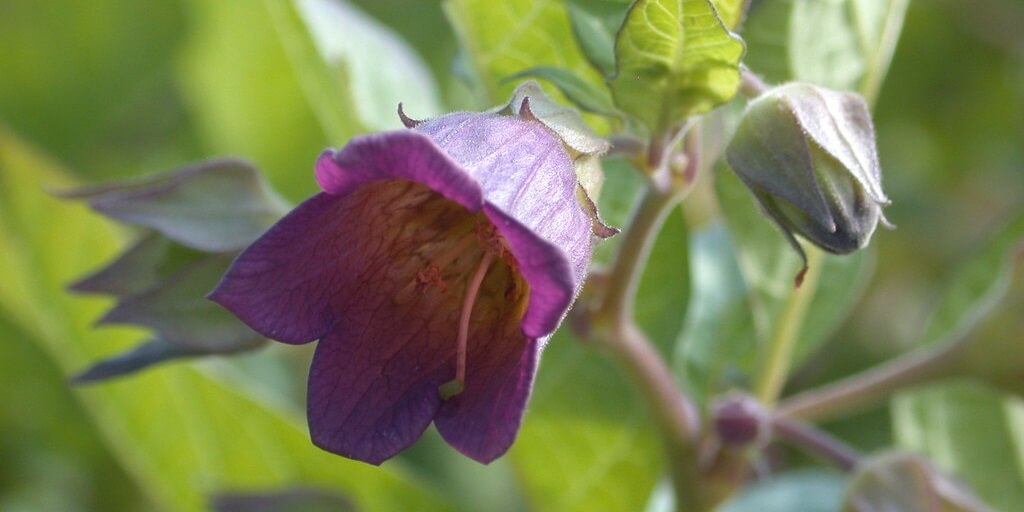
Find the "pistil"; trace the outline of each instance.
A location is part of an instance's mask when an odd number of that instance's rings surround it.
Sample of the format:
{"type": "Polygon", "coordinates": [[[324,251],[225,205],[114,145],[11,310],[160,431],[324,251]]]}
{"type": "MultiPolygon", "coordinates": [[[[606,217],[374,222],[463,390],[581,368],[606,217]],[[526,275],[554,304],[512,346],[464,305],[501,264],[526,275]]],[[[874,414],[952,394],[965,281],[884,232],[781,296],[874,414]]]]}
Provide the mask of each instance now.
{"type": "Polygon", "coordinates": [[[463,391],[465,384],[466,361],[470,319],[472,310],[487,272],[494,260],[494,254],[489,251],[485,251],[484,255],[466,290],[460,317],[457,341],[456,368],[456,378],[439,387],[439,392],[443,400],[447,400],[457,395],[463,391]]]}

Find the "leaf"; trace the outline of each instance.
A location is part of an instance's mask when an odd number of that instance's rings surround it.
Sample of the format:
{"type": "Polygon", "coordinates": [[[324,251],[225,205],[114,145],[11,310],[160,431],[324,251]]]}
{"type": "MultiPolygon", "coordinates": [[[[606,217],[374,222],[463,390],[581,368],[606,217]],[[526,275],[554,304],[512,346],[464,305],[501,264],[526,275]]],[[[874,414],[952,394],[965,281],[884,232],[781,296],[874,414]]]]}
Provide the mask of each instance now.
{"type": "Polygon", "coordinates": [[[712,2],[716,10],[724,25],[730,30],[734,30],[738,27],[744,12],[745,5],[749,4],[750,0],[713,0],[712,2]]]}
{"type": "Polygon", "coordinates": [[[753,330],[753,322],[747,300],[748,288],[736,259],[736,249],[723,221],[718,220],[691,232],[688,249],[690,265],[688,272],[691,277],[690,306],[687,310],[682,330],[676,343],[673,363],[675,374],[684,376],[687,389],[699,403],[704,403],[717,393],[745,384],[757,349],[757,339],[753,330]]]}
{"type": "Polygon", "coordinates": [[[146,326],[158,333],[160,338],[184,348],[213,353],[228,353],[253,348],[263,343],[263,339],[220,305],[206,299],[206,295],[214,289],[234,257],[211,255],[189,264],[153,288],[139,293],[119,298],[118,304],[101,318],[100,324],[128,324],[146,326]]]}
{"type": "Polygon", "coordinates": [[[509,80],[533,77],[545,80],[553,84],[568,99],[584,110],[594,113],[607,116],[617,116],[616,110],[608,91],[603,88],[596,87],[584,81],[570,71],[562,68],[545,66],[528,69],[509,78],[509,80]]]}
{"type": "MultiPolygon", "coordinates": [[[[178,364],[128,380],[122,380],[78,394],[109,448],[156,507],[186,511],[204,509],[208,489],[230,487],[281,487],[295,483],[328,486],[345,494],[362,510],[450,510],[448,506],[403,476],[398,463],[379,469],[330,455],[312,446],[296,412],[269,405],[265,398],[248,394],[244,388],[228,388],[193,368],[178,364]]],[[[43,193],[42,185],[69,185],[63,173],[54,164],[25,147],[6,132],[0,131],[0,268],[7,270],[0,284],[0,316],[14,322],[27,334],[12,343],[38,343],[66,373],[112,350],[120,350],[138,341],[136,334],[126,331],[99,333],[88,328],[89,321],[106,305],[101,301],[66,297],[61,291],[64,282],[113,253],[117,245],[108,224],[77,205],[62,202],[43,193]]]]}
{"type": "Polygon", "coordinates": [[[615,70],[615,56],[614,51],[615,37],[621,26],[631,3],[629,0],[568,0],[567,5],[574,35],[583,53],[592,65],[605,77],[611,76],[615,70]]]}
{"type": "MultiPolygon", "coordinates": [[[[908,0],[841,0],[827,1],[805,0],[778,0],[771,2],[763,2],[751,12],[745,25],[744,34],[751,48],[745,59],[750,68],[763,75],[768,81],[780,83],[791,80],[801,80],[836,89],[854,90],[863,89],[862,84],[871,73],[879,73],[884,76],[896,39],[902,26],[903,15],[908,4],[908,0]]],[[[862,90],[869,98],[874,95],[862,90]]]]}
{"type": "Polygon", "coordinates": [[[754,483],[744,488],[739,495],[719,508],[720,512],[833,512],[839,509],[842,501],[845,484],[843,477],[837,473],[818,470],[796,470],[783,473],[764,481],[754,483]]]}
{"type": "Polygon", "coordinates": [[[1024,213],[1021,213],[996,232],[995,236],[957,270],[945,284],[943,293],[938,297],[920,340],[921,344],[930,344],[961,336],[972,328],[997,306],[1006,294],[1013,275],[1016,252],[1024,239],[1024,213]]]}
{"type": "Polygon", "coordinates": [[[75,384],[84,384],[98,382],[113,378],[125,376],[157,364],[174,360],[204,354],[200,350],[188,348],[159,338],[155,338],[144,342],[130,349],[92,364],[87,368],[71,377],[70,381],[75,384]]]}
{"type": "Polygon", "coordinates": [[[545,352],[541,369],[522,429],[510,453],[532,509],[540,511],[579,511],[598,510],[632,512],[642,507],[661,472],[663,464],[652,425],[647,421],[643,402],[634,395],[634,390],[618,371],[596,351],[587,347],[563,329],[553,338],[545,352]]]}
{"type": "Polygon", "coordinates": [[[90,206],[97,211],[122,222],[154,229],[171,239],[193,249],[209,252],[226,252],[239,250],[250,244],[287,211],[287,206],[266,183],[256,169],[243,160],[222,159],[203,162],[178,170],[137,180],[109,183],[83,188],[60,194],[62,197],[87,199],[90,206]]]}
{"type": "Polygon", "coordinates": [[[298,487],[269,492],[265,491],[255,492],[221,492],[214,495],[211,499],[211,509],[215,512],[353,512],[357,509],[345,497],[319,489],[298,487]]]}
{"type": "Polygon", "coordinates": [[[241,154],[252,160],[267,176],[275,188],[291,201],[303,199],[314,191],[313,164],[318,154],[330,143],[338,144],[364,130],[350,105],[345,84],[326,79],[321,82],[312,77],[321,77],[312,67],[320,61],[295,60],[292,49],[295,45],[312,48],[312,43],[295,35],[278,31],[275,22],[263,3],[250,0],[226,0],[214,2],[192,0],[185,2],[189,16],[189,37],[183,46],[179,74],[182,92],[193,117],[205,154],[241,154]],[[310,79],[317,83],[318,88],[309,85],[310,79]]]}
{"type": "Polygon", "coordinates": [[[616,74],[610,84],[616,104],[623,110],[633,115],[653,130],[659,131],[690,116],[704,113],[732,98],[739,87],[739,63],[744,51],[744,43],[723,25],[709,0],[639,0],[633,4],[617,37],[615,46],[616,74]]]}
{"type": "Polygon", "coordinates": [[[555,133],[570,150],[587,155],[600,155],[608,151],[611,145],[608,141],[594,133],[581,117],[578,111],[561,105],[550,98],[537,83],[531,80],[520,84],[513,93],[511,99],[503,106],[492,109],[492,113],[511,110],[514,115],[526,115],[531,116],[555,133]],[[523,102],[527,102],[528,112],[523,111],[523,102]]]}
{"type": "MultiPolygon", "coordinates": [[[[306,38],[311,40],[319,58],[328,67],[327,72],[337,72],[339,79],[332,90],[326,87],[323,92],[339,96],[346,94],[362,125],[374,130],[402,128],[402,124],[396,113],[397,104],[403,103],[415,113],[417,118],[434,117],[442,113],[433,77],[417,53],[389,28],[363,13],[344,0],[295,0],[287,2],[268,0],[264,3],[274,17],[283,38],[290,39],[306,38]],[[295,13],[284,12],[290,2],[294,7],[295,13]],[[294,26],[295,14],[301,19],[302,26],[294,26]]],[[[300,78],[315,71],[318,66],[307,60],[303,66],[296,65],[296,72],[300,78]]],[[[292,47],[292,61],[297,65],[300,61],[292,47]]]]}
{"type": "Polygon", "coordinates": [[[941,510],[945,512],[987,512],[991,511],[962,482],[936,470],[928,460],[916,454],[897,451],[889,451],[871,456],[857,464],[844,497],[843,510],[847,512],[871,512],[883,510],[941,510]]]}
{"type": "Polygon", "coordinates": [[[1024,404],[1019,400],[1002,397],[990,389],[966,383],[951,383],[897,395],[891,406],[896,441],[898,445],[926,455],[941,469],[961,477],[971,486],[984,501],[998,510],[1021,510],[1024,506],[1024,404]]]}
{"type": "Polygon", "coordinates": [[[563,2],[558,0],[448,0],[444,5],[445,12],[453,26],[484,92],[484,103],[494,104],[511,95],[514,85],[503,80],[527,69],[543,66],[553,66],[568,70],[595,87],[603,87],[603,79],[588,63],[574,41],[566,8],[563,2]]]}
{"type": "Polygon", "coordinates": [[[201,253],[172,242],[166,238],[153,232],[139,240],[110,263],[69,286],[70,291],[82,293],[97,293],[118,296],[132,295],[154,287],[184,265],[201,257],[201,253]]]}

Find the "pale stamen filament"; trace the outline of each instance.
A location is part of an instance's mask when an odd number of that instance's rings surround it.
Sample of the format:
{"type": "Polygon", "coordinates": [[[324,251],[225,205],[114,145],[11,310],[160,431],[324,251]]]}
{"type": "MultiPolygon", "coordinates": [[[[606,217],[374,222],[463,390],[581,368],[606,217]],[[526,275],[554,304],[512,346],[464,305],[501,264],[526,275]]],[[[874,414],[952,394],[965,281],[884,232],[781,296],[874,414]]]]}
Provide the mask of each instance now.
{"type": "Polygon", "coordinates": [[[442,385],[439,389],[442,399],[446,400],[462,392],[465,384],[466,361],[470,318],[472,310],[487,272],[494,260],[494,253],[486,251],[472,279],[467,287],[460,316],[457,343],[456,368],[456,378],[442,385]]]}

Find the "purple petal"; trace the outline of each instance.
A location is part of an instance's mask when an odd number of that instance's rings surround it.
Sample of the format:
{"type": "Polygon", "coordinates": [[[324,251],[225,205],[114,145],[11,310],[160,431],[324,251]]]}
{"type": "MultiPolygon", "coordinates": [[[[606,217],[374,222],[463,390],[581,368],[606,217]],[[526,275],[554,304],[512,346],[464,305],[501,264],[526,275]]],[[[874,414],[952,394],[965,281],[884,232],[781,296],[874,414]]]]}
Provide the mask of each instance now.
{"type": "Polygon", "coordinates": [[[424,122],[415,129],[428,133],[447,155],[467,170],[483,189],[487,215],[512,246],[512,250],[531,288],[530,303],[522,326],[527,336],[539,338],[552,332],[570,305],[584,279],[593,244],[589,217],[578,202],[576,194],[577,181],[573,164],[559,138],[540,123],[504,116],[462,113],[424,122]]]}
{"type": "Polygon", "coordinates": [[[427,136],[411,131],[393,131],[353,138],[346,147],[339,151],[328,150],[321,155],[316,166],[316,179],[325,191],[335,195],[344,195],[371,181],[395,179],[406,179],[420,183],[471,211],[479,211],[482,205],[482,197],[479,185],[460,167],[446,156],[427,136]]]}
{"type": "Polygon", "coordinates": [[[336,334],[329,335],[318,343],[309,375],[307,413],[312,440],[318,446],[331,452],[373,464],[379,464],[411,445],[419,438],[430,423],[441,404],[438,387],[452,377],[451,358],[455,348],[450,336],[439,335],[429,336],[435,326],[426,318],[402,316],[384,303],[377,303],[342,321],[336,334]]]}
{"type": "Polygon", "coordinates": [[[343,266],[355,251],[357,243],[350,243],[354,225],[339,221],[352,213],[352,204],[325,193],[320,193],[302,203],[264,234],[237,258],[209,298],[231,311],[252,328],[266,337],[289,343],[306,343],[322,337],[337,320],[339,310],[348,297],[341,293],[357,276],[343,266]]]}
{"type": "Polygon", "coordinates": [[[521,424],[524,410],[532,385],[538,357],[538,340],[518,338],[502,340],[481,337],[469,345],[465,391],[443,403],[435,419],[436,427],[444,439],[463,454],[482,463],[488,463],[505,453],[514,440],[521,424]]]}

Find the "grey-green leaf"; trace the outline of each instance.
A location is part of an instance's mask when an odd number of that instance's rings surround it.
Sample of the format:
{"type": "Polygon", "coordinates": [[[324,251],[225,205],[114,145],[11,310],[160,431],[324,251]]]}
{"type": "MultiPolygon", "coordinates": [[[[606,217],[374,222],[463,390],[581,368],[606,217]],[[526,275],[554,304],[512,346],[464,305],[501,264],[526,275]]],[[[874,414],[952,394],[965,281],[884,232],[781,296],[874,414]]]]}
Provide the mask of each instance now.
{"type": "Polygon", "coordinates": [[[238,250],[251,243],[286,211],[286,205],[269,187],[256,170],[248,162],[232,159],[222,159],[199,163],[184,169],[142,179],[83,188],[63,194],[63,196],[87,199],[92,208],[121,222],[151,228],[188,247],[204,251],[223,252],[238,250]]]}
{"type": "Polygon", "coordinates": [[[1016,248],[1024,242],[1024,212],[998,231],[995,237],[965,263],[946,284],[944,292],[939,296],[921,338],[922,344],[929,344],[956,337],[972,328],[994,308],[1004,296],[1012,276],[1016,248]]]}
{"type": "Polygon", "coordinates": [[[605,153],[610,147],[610,143],[603,138],[598,136],[583,120],[578,111],[561,105],[547,95],[537,82],[531,80],[520,84],[513,93],[511,99],[503,106],[494,110],[501,111],[507,109],[518,115],[524,114],[523,107],[524,101],[528,101],[529,114],[558,135],[566,146],[578,153],[592,155],[599,155],[605,153]]]}
{"type": "Polygon", "coordinates": [[[179,345],[211,352],[226,353],[253,348],[262,344],[262,338],[222,307],[204,298],[216,285],[232,260],[231,256],[210,255],[187,266],[154,288],[138,294],[122,298],[100,321],[105,324],[130,324],[146,326],[157,332],[160,337],[179,345]]]}
{"type": "Polygon", "coordinates": [[[375,129],[393,129],[401,127],[401,122],[395,114],[396,105],[401,101],[419,118],[436,116],[442,112],[433,77],[417,53],[390,29],[345,2],[330,0],[295,0],[294,4],[299,16],[305,24],[313,43],[322,59],[329,67],[344,69],[344,74],[348,79],[349,91],[345,91],[339,82],[336,94],[351,93],[352,105],[365,126],[375,129]]]}
{"type": "Polygon", "coordinates": [[[839,509],[843,497],[844,478],[837,473],[818,470],[797,470],[783,473],[745,487],[740,494],[720,508],[720,512],[833,512],[839,509]]]}
{"type": "Polygon", "coordinates": [[[617,116],[616,110],[608,90],[602,87],[596,86],[583,80],[573,72],[564,68],[549,66],[543,66],[528,69],[510,77],[510,79],[531,78],[537,78],[548,81],[559,89],[566,97],[580,108],[590,112],[606,116],[617,116]]]}
{"type": "Polygon", "coordinates": [[[1007,398],[989,388],[959,381],[899,395],[893,401],[892,412],[896,441],[900,446],[928,456],[939,468],[962,477],[977,493],[980,498],[998,510],[1024,510],[1024,403],[1017,399],[1007,398]]]}
{"type": "Polygon", "coordinates": [[[160,338],[155,338],[144,342],[132,348],[99,361],[71,377],[70,381],[75,384],[89,384],[129,375],[157,364],[183,358],[199,355],[204,352],[197,349],[185,347],[160,338]]]}
{"type": "Polygon", "coordinates": [[[614,51],[615,37],[624,20],[630,4],[630,0],[568,0],[567,6],[571,21],[573,32],[581,49],[591,64],[605,76],[611,76],[615,69],[615,56],[614,51]]]}
{"type": "Polygon", "coordinates": [[[739,63],[745,49],[742,40],[726,28],[709,0],[640,0],[633,4],[617,37],[615,46],[616,74],[610,83],[614,99],[621,109],[633,115],[653,130],[661,130],[689,116],[704,113],[732,98],[739,87],[739,63]]]}
{"type": "Polygon", "coordinates": [[[908,0],[776,0],[769,2],[761,2],[752,10],[744,28],[744,36],[750,44],[750,51],[744,61],[771,82],[802,80],[837,89],[859,90],[869,98],[874,98],[880,78],[884,76],[901,27],[908,0]]]}
{"type": "Polygon", "coordinates": [[[85,293],[94,293],[123,296],[139,293],[155,286],[186,264],[201,257],[202,253],[175,243],[156,233],[151,233],[142,238],[107,265],[69,286],[70,291],[85,293]]]}

